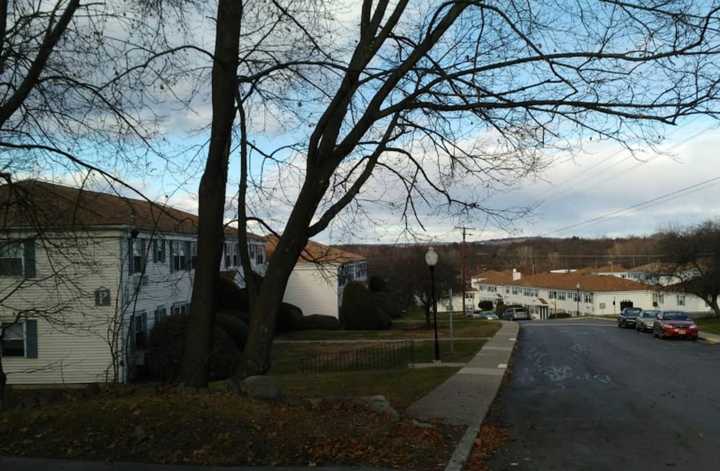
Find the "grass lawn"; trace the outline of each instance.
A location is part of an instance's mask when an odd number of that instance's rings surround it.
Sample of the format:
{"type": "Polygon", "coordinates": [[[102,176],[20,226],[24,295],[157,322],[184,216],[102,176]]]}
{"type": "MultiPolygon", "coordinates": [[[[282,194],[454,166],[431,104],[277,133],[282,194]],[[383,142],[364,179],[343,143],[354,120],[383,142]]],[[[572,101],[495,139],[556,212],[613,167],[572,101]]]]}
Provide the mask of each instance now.
{"type": "MultiPolygon", "coordinates": [[[[319,330],[311,330],[290,332],[276,337],[280,340],[341,340],[364,339],[406,339],[433,338],[433,329],[426,327],[424,321],[416,320],[406,320],[404,321],[395,321],[391,329],[379,331],[319,330]]],[[[490,321],[475,319],[456,319],[453,323],[454,337],[492,337],[500,327],[500,323],[496,321],[490,321]]],[[[439,337],[444,338],[449,337],[449,322],[444,319],[438,321],[438,329],[439,337]]]]}
{"type": "MultiPolygon", "coordinates": [[[[303,368],[303,361],[319,356],[334,358],[340,355],[350,356],[354,351],[362,355],[373,355],[364,352],[382,350],[385,344],[368,342],[348,343],[321,343],[280,343],[273,346],[272,374],[283,374],[308,373],[308,368],[303,368]]],[[[445,362],[467,362],[477,353],[485,342],[483,339],[455,341],[451,352],[451,343],[448,339],[440,341],[440,359],[445,362]]],[[[431,362],[434,357],[434,342],[428,341],[413,342],[412,347],[408,346],[400,360],[408,363],[413,362],[418,363],[431,362]]],[[[375,354],[375,364],[381,365],[385,364],[382,359],[378,359],[379,354],[375,354]]]]}
{"type": "Polygon", "coordinates": [[[319,374],[287,374],[273,375],[286,393],[292,397],[335,397],[383,395],[399,410],[404,410],[415,401],[446,380],[456,372],[458,368],[432,368],[338,372],[331,372],[319,374]]]}
{"type": "Polygon", "coordinates": [[[705,318],[701,319],[697,319],[696,324],[698,325],[701,332],[705,331],[706,332],[720,335],[720,319],[716,318],[705,318]]]}
{"type": "MultiPolygon", "coordinates": [[[[139,386],[112,389],[29,408],[11,409],[0,413],[0,456],[22,456],[94,460],[106,462],[120,461],[175,464],[296,466],[343,465],[363,465],[386,468],[442,471],[463,429],[436,424],[429,428],[419,426],[405,416],[397,420],[372,412],[357,402],[337,399],[312,403],[308,401],[257,401],[236,394],[217,392],[195,392],[139,386]]],[[[361,389],[361,376],[354,379],[338,378],[337,384],[361,389]]],[[[421,376],[398,376],[399,381],[424,383],[421,376]]],[[[426,374],[433,376],[447,373],[435,371],[426,374]]]]}

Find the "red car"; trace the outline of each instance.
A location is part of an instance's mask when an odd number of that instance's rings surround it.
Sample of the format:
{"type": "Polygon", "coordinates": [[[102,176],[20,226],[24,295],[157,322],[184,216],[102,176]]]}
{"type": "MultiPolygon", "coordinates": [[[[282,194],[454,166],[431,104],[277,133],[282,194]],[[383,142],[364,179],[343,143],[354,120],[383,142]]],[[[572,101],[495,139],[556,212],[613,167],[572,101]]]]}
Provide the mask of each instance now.
{"type": "Polygon", "coordinates": [[[655,337],[662,338],[677,337],[684,338],[688,338],[692,340],[697,340],[699,331],[697,325],[690,319],[686,313],[677,311],[663,311],[658,314],[653,326],[653,333],[655,337]]]}

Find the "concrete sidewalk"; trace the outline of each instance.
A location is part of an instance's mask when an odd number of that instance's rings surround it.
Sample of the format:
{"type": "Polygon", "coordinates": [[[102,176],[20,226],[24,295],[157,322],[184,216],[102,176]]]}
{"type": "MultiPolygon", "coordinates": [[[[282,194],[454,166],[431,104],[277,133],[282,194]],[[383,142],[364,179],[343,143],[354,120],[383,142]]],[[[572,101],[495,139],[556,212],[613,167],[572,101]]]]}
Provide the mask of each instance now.
{"type": "MultiPolygon", "coordinates": [[[[84,461],[78,461],[51,459],[31,458],[0,457],[0,470],[5,471],[139,471],[307,471],[308,467],[280,467],[266,466],[250,467],[216,466],[186,465],[171,465],[113,462],[115,463],[84,461]]],[[[391,471],[385,468],[377,468],[349,466],[339,467],[318,467],[312,468],[321,471],[391,471]]]]}
{"type": "Polygon", "coordinates": [[[485,416],[498,391],[512,353],[519,330],[519,325],[515,322],[503,322],[500,331],[483,346],[479,353],[457,373],[409,407],[408,414],[421,419],[439,419],[451,424],[468,426],[480,423],[485,416]]]}
{"type": "Polygon", "coordinates": [[[699,334],[699,338],[704,341],[711,344],[716,344],[720,343],[720,335],[712,334],[704,332],[701,330],[699,334]]]}

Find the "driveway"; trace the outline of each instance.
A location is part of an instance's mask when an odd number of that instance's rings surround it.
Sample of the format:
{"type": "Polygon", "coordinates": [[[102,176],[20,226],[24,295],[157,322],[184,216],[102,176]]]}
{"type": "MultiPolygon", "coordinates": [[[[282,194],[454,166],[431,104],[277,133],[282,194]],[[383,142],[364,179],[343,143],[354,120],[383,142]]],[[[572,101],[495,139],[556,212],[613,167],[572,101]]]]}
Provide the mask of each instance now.
{"type": "Polygon", "coordinates": [[[696,342],[654,339],[651,334],[641,334],[629,329],[618,329],[613,322],[569,320],[524,322],[520,333],[518,348],[513,358],[512,375],[501,391],[487,420],[507,426],[512,439],[490,460],[490,470],[504,470],[717,470],[720,459],[720,346],[696,342]]]}

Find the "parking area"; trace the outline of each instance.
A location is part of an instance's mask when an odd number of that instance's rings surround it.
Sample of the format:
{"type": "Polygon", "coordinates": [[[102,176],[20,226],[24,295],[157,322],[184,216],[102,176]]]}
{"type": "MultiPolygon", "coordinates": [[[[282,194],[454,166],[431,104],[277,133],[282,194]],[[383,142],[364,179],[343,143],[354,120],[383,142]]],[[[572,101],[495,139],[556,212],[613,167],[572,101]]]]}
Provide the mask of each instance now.
{"type": "Polygon", "coordinates": [[[720,345],[678,340],[660,340],[632,329],[619,329],[614,321],[584,320],[523,322],[508,382],[504,386],[487,420],[508,427],[511,439],[491,460],[489,469],[576,470],[642,470],[675,469],[716,470],[720,447],[720,345]]]}

